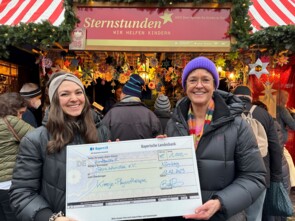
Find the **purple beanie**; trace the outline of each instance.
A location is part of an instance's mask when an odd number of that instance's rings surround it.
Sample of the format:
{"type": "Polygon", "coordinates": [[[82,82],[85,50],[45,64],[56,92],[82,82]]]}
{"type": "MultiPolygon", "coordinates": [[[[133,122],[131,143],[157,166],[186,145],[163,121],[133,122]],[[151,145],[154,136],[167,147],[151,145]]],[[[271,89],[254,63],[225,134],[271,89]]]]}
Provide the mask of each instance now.
{"type": "Polygon", "coordinates": [[[186,81],[188,77],[188,76],[193,70],[198,69],[205,69],[211,73],[214,79],[215,85],[215,89],[217,89],[219,85],[219,75],[216,68],[215,64],[209,59],[205,57],[198,57],[196,58],[195,58],[188,63],[183,70],[182,77],[182,85],[185,90],[186,86],[186,81]]]}

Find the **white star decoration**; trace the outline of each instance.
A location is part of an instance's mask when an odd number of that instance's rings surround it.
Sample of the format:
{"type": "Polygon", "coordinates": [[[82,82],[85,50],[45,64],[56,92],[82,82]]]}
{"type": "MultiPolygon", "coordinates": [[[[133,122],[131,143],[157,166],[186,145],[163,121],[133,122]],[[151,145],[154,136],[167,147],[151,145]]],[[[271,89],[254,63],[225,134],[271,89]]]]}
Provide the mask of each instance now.
{"type": "Polygon", "coordinates": [[[167,12],[169,11],[165,11],[163,15],[159,17],[162,18],[164,20],[163,23],[164,24],[168,23],[166,22],[171,22],[172,23],[173,22],[171,16],[174,14],[167,12]]]}
{"type": "Polygon", "coordinates": [[[258,57],[257,62],[253,64],[249,64],[249,65],[251,69],[249,73],[249,75],[257,75],[255,76],[259,79],[260,78],[262,74],[269,74],[268,70],[266,68],[269,62],[263,63],[262,62],[258,57]]]}
{"type": "Polygon", "coordinates": [[[263,85],[265,89],[264,91],[263,89],[262,93],[264,93],[264,95],[263,102],[267,102],[268,103],[272,100],[274,103],[275,101],[272,93],[273,93],[277,90],[272,89],[273,83],[271,83],[268,81],[264,84],[263,85]]]}

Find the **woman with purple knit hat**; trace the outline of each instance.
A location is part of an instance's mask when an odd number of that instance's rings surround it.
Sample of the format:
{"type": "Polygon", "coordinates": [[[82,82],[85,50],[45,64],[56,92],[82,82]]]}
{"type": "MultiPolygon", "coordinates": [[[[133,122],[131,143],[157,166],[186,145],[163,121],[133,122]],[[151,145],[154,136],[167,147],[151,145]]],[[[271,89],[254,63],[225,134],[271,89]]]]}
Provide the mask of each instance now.
{"type": "MultiPolygon", "coordinates": [[[[219,83],[219,76],[215,64],[209,59],[205,57],[197,57],[189,62],[183,70],[182,79],[182,85],[186,95],[177,104],[170,120],[168,121],[165,132],[168,137],[179,136],[186,136],[191,135],[194,139],[203,205],[199,206],[196,205],[195,213],[184,215],[184,219],[205,220],[214,220],[218,221],[223,220],[244,220],[243,210],[253,203],[265,188],[265,179],[266,171],[258,147],[256,139],[251,128],[240,116],[243,110],[243,104],[237,97],[232,94],[223,91],[217,90],[219,83]]],[[[164,218],[164,220],[181,220],[180,216],[173,218],[164,218]]]]}

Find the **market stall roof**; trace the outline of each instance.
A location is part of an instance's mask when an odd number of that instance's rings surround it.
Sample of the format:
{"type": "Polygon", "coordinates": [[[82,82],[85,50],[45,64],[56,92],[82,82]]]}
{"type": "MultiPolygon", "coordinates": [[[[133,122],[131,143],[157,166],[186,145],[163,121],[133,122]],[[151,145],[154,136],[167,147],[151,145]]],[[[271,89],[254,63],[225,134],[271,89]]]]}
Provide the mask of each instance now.
{"type": "Polygon", "coordinates": [[[53,26],[59,26],[63,22],[64,18],[64,14],[65,10],[63,6],[64,0],[0,0],[0,25],[9,25],[13,26],[18,24],[22,22],[23,23],[39,23],[46,20],[50,22],[53,26]]]}
{"type": "Polygon", "coordinates": [[[295,0],[275,0],[271,1],[259,0],[252,0],[252,4],[249,8],[249,15],[252,23],[253,31],[253,32],[261,30],[261,27],[277,26],[284,25],[295,24],[295,0]]]}

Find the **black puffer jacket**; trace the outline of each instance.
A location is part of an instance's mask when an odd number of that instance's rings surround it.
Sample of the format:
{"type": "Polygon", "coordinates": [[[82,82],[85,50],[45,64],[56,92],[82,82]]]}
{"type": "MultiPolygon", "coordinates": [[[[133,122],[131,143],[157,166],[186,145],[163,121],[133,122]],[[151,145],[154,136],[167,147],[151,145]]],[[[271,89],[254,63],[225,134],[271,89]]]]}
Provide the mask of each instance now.
{"type": "MultiPolygon", "coordinates": [[[[215,221],[225,220],[237,213],[240,212],[252,204],[265,188],[265,176],[266,172],[262,158],[259,151],[255,137],[252,130],[247,122],[240,117],[243,107],[240,99],[229,93],[220,91],[214,93],[215,109],[211,123],[204,132],[199,142],[196,152],[198,169],[199,173],[202,198],[203,202],[216,197],[220,199],[222,206],[222,211],[215,214],[210,220],[217,220],[215,221]]],[[[187,115],[190,104],[190,100],[185,96],[178,104],[175,109],[172,118],[167,122],[166,133],[169,136],[182,136],[189,135],[189,129],[187,123],[187,115]]]]}
{"type": "MultiPolygon", "coordinates": [[[[49,220],[49,217],[54,213],[61,211],[65,212],[65,201],[66,179],[66,151],[67,147],[63,148],[60,153],[48,155],[46,149],[48,141],[50,137],[46,127],[42,126],[29,133],[21,140],[19,153],[13,175],[12,184],[10,191],[10,197],[11,205],[19,221],[40,221],[49,220]]],[[[107,128],[104,126],[98,126],[98,130],[100,142],[106,142],[109,138],[109,134],[107,128]]],[[[79,135],[78,133],[72,142],[67,145],[83,144],[85,143],[79,135]]]]}

